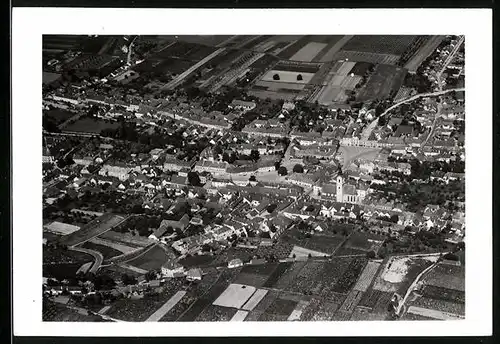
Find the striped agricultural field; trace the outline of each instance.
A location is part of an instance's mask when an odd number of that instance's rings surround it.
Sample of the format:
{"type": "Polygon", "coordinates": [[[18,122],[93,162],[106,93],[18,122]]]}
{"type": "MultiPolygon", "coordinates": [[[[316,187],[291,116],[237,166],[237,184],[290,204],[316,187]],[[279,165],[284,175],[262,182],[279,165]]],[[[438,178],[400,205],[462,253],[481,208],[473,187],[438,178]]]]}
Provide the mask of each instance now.
{"type": "Polygon", "coordinates": [[[264,297],[267,294],[268,290],[262,289],[258,289],[244,305],[241,309],[252,311],[257,305],[264,297]]]}
{"type": "Polygon", "coordinates": [[[230,320],[231,321],[244,321],[247,316],[249,312],[247,311],[238,310],[230,320]]]}
{"type": "Polygon", "coordinates": [[[178,291],[177,293],[172,296],[169,300],[150,316],[146,321],[151,322],[156,322],[160,320],[166,314],[182,299],[186,293],[186,291],[178,291]]]}
{"type": "Polygon", "coordinates": [[[367,264],[356,284],[353,289],[359,291],[365,292],[368,288],[375,277],[379,268],[381,264],[377,262],[373,262],[371,261],[367,263],[367,264]]]}
{"type": "Polygon", "coordinates": [[[294,54],[290,59],[291,60],[296,61],[300,61],[309,62],[314,59],[314,58],[323,48],[327,46],[327,43],[310,42],[307,44],[294,54]]]}
{"type": "Polygon", "coordinates": [[[334,60],[334,56],[350,39],[355,36],[349,35],[347,35],[343,37],[333,45],[331,49],[319,60],[322,62],[327,62],[333,60],[334,60]]]}

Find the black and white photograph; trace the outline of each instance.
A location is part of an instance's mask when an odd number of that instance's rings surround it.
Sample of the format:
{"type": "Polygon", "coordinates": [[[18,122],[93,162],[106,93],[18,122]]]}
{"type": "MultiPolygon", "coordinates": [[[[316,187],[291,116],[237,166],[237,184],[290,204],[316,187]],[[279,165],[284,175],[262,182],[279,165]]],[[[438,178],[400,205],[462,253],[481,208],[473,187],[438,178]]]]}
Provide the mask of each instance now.
{"type": "MultiPolygon", "coordinates": [[[[480,232],[491,236],[491,228],[483,226],[477,216],[490,216],[468,189],[479,189],[485,178],[470,172],[477,147],[485,142],[476,128],[488,117],[469,101],[469,79],[479,80],[474,67],[480,60],[469,61],[470,40],[466,29],[406,30],[394,25],[392,31],[352,30],[345,26],[324,35],[300,26],[290,33],[272,31],[244,34],[227,26],[224,33],[175,31],[171,23],[169,33],[145,31],[134,23],[135,30],[113,31],[40,32],[36,84],[39,94],[31,105],[35,113],[13,121],[40,139],[31,167],[39,191],[19,187],[38,203],[39,211],[21,216],[33,221],[28,239],[41,255],[36,269],[42,276],[29,279],[38,292],[35,318],[44,323],[152,323],[169,330],[168,323],[221,323],[228,327],[254,323],[357,324],[401,323],[419,328],[425,324],[460,324],[468,319],[471,293],[480,298],[465,278],[482,272],[482,251],[469,252],[469,241],[477,250],[480,232]]],[[[486,242],[484,257],[491,256],[486,242]]]]}

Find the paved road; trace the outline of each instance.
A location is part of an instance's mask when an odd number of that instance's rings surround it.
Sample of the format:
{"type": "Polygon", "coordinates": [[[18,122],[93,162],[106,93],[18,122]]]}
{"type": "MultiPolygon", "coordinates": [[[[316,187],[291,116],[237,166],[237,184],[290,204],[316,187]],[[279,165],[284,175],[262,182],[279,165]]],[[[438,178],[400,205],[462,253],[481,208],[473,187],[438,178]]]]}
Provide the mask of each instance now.
{"type": "Polygon", "coordinates": [[[139,36],[135,36],[131,42],[128,48],[127,60],[127,64],[130,64],[132,51],[133,47],[133,45],[135,41],[139,36]]]}
{"type": "Polygon", "coordinates": [[[175,294],[164,304],[150,316],[146,320],[146,322],[157,322],[166,314],[183,298],[186,293],[186,291],[179,291],[175,294]]]}
{"type": "Polygon", "coordinates": [[[95,273],[100,267],[103,261],[103,256],[100,252],[92,250],[79,247],[68,247],[68,249],[80,252],[86,253],[93,256],[95,261],[94,262],[94,263],[89,271],[95,273]]]}

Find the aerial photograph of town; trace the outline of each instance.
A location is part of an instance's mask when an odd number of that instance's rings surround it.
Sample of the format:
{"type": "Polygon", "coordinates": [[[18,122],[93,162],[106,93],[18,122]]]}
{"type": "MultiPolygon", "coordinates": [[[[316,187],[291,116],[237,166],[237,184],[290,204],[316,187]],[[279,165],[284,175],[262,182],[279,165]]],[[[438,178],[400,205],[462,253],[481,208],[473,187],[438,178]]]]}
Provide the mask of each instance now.
{"type": "Polygon", "coordinates": [[[43,223],[43,322],[244,322],[280,321],[465,320],[465,35],[344,35],[43,35],[42,133],[43,223]]]}

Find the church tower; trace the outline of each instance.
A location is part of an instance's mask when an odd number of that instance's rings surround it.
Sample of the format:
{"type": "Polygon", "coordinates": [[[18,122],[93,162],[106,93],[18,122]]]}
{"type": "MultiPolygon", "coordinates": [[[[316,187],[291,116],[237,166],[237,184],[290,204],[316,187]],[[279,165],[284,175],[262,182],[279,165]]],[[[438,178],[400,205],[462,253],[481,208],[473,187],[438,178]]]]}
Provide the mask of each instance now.
{"type": "Polygon", "coordinates": [[[343,178],[341,174],[340,173],[337,177],[336,182],[336,201],[339,202],[343,202],[343,178]]]}

